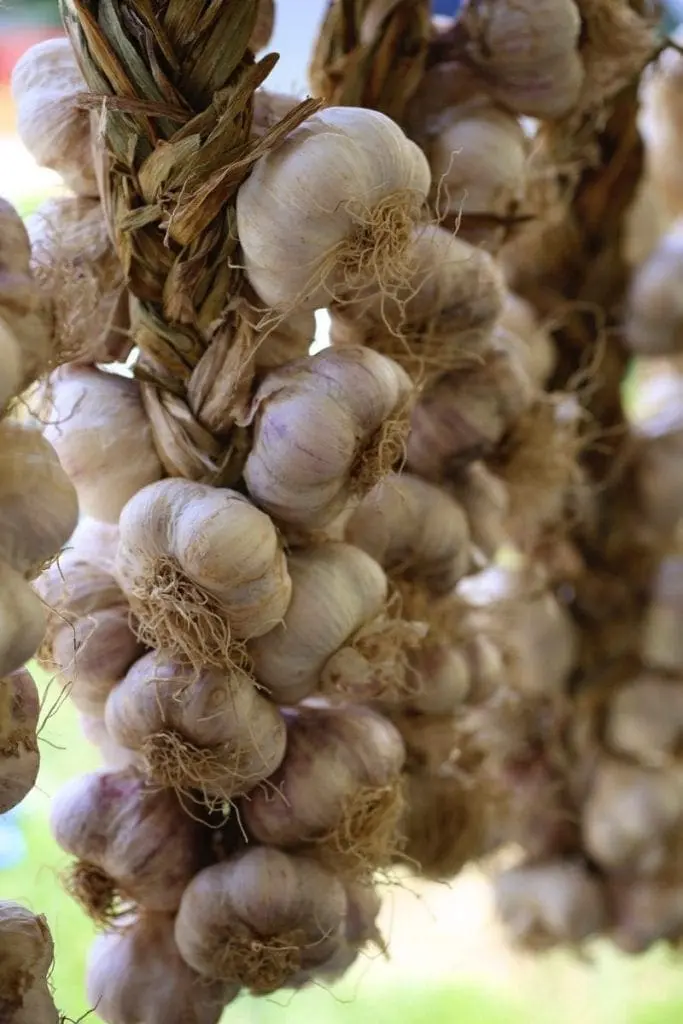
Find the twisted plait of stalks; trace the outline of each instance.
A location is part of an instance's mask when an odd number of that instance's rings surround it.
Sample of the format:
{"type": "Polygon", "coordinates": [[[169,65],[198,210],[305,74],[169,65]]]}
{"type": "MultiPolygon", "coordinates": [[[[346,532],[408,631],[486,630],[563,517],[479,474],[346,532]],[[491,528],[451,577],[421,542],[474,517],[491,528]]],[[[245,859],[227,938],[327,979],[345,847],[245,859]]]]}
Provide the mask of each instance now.
{"type": "Polygon", "coordinates": [[[145,382],[144,398],[161,458],[168,473],[221,485],[238,479],[247,442],[234,426],[231,412],[238,394],[246,382],[257,335],[249,320],[244,276],[236,264],[235,194],[254,162],[316,108],[313,100],[300,105],[256,141],[250,141],[254,93],[278,60],[274,53],[256,62],[249,47],[258,7],[250,0],[207,5],[201,0],[111,0],[60,0],[61,13],[92,97],[83,100],[97,110],[99,147],[96,158],[100,190],[115,244],[136,306],[134,339],[141,352],[136,373],[145,382]]]}

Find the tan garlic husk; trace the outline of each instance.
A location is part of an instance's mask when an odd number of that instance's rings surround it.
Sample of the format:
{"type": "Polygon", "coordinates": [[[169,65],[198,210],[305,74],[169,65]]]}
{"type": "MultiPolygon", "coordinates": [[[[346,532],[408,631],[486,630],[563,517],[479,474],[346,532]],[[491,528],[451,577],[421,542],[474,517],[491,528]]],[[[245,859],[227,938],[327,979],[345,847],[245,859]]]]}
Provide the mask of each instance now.
{"type": "Polygon", "coordinates": [[[77,524],[79,511],[77,495],[54,449],[35,428],[10,420],[0,421],[0,559],[23,575],[34,576],[47,561],[56,555],[72,534],[77,524]]]}
{"type": "Polygon", "coordinates": [[[313,859],[262,846],[256,846],[204,870],[195,876],[185,890],[175,924],[175,941],[183,959],[203,977],[242,985],[254,994],[267,995],[286,985],[291,979],[328,961],[344,943],[344,926],[347,907],[346,893],[340,880],[313,859]]]}
{"type": "Polygon", "coordinates": [[[551,376],[557,361],[557,351],[549,330],[539,321],[538,316],[532,305],[515,293],[508,291],[505,297],[501,315],[496,326],[496,332],[500,332],[501,342],[510,346],[517,352],[533,381],[540,387],[545,386],[551,376]]]}
{"type": "Polygon", "coordinates": [[[369,876],[377,869],[388,866],[401,841],[398,827],[403,809],[400,777],[404,759],[404,747],[399,733],[387,719],[364,707],[348,705],[340,708],[302,707],[286,711],[287,731],[287,751],[281,767],[269,778],[267,786],[258,787],[242,801],[240,813],[247,831],[263,844],[293,849],[305,846],[309,852],[337,874],[369,876]]]}
{"type": "Polygon", "coordinates": [[[499,269],[487,253],[436,224],[429,224],[415,229],[408,252],[411,265],[411,273],[405,284],[389,295],[370,287],[350,301],[332,307],[330,337],[333,345],[340,347],[363,344],[395,360],[414,378],[422,380],[440,372],[460,366],[479,350],[488,332],[501,312],[504,287],[499,269]]]}
{"type": "Polygon", "coordinates": [[[28,49],[16,64],[12,74],[12,93],[17,114],[17,128],[21,140],[39,165],[56,171],[66,186],[77,195],[97,198],[98,192],[91,143],[90,112],[78,102],[89,90],[78,67],[73,47],[66,37],[44,40],[28,49]]]}
{"type": "Polygon", "coordinates": [[[50,364],[52,355],[51,343],[54,325],[51,310],[33,278],[31,268],[31,248],[29,238],[21,217],[11,204],[0,198],[0,336],[2,340],[3,356],[8,355],[8,363],[3,362],[1,373],[3,406],[13,397],[23,391],[43,373],[50,364]]]}
{"type": "Polygon", "coordinates": [[[139,381],[92,367],[62,367],[50,376],[46,391],[44,436],[54,447],[65,470],[76,489],[81,513],[103,522],[117,523],[124,505],[143,487],[160,479],[165,474],[154,446],[152,431],[142,403],[139,381]]]}
{"type": "Polygon", "coordinates": [[[10,901],[0,901],[0,1019],[8,1024],[59,1024],[62,1019],[58,1013],[53,1000],[49,984],[54,958],[54,945],[46,918],[42,915],[37,915],[17,903],[10,901]]]}
{"type": "Polygon", "coordinates": [[[470,542],[467,518],[460,505],[445,491],[409,473],[389,475],[364,497],[346,523],[345,536],[347,541],[367,552],[390,574],[399,575],[402,579],[418,580],[435,593],[444,593],[450,590],[470,568],[470,542]]]}
{"type": "Polygon", "coordinates": [[[475,215],[474,225],[466,221],[460,225],[460,231],[467,240],[480,244],[494,245],[504,240],[504,226],[476,227],[476,215],[504,219],[518,215],[525,196],[527,180],[528,143],[524,132],[516,117],[482,97],[445,109],[437,124],[430,125],[432,133],[427,146],[438,213],[457,219],[463,215],[475,215]]]}
{"type": "Polygon", "coordinates": [[[515,943],[534,951],[542,951],[558,946],[577,945],[602,932],[609,920],[606,898],[598,876],[591,873],[580,861],[557,861],[525,863],[504,871],[495,878],[495,895],[497,910],[510,937],[515,943]]]}
{"type": "Polygon", "coordinates": [[[279,536],[271,520],[238,492],[179,479],[170,479],[146,486],[126,504],[121,516],[116,572],[137,619],[138,636],[147,646],[162,649],[169,658],[197,667],[225,668],[240,658],[243,641],[269,632],[283,617],[290,602],[291,584],[279,536]]]}
{"type": "Polygon", "coordinates": [[[632,871],[644,876],[656,874],[663,871],[671,857],[675,863],[680,856],[680,836],[683,823],[683,775],[680,768],[671,767],[666,772],[603,757],[593,776],[590,791],[582,810],[582,830],[585,849],[598,866],[611,872],[632,871]]]}
{"type": "Polygon", "coordinates": [[[329,523],[355,495],[364,494],[403,457],[408,426],[411,383],[404,371],[394,362],[366,348],[352,347],[342,350],[325,350],[316,355],[290,364],[268,375],[257,391],[248,421],[254,424],[254,440],[243,474],[252,499],[281,523],[301,529],[319,528],[329,523]]]}
{"type": "Polygon", "coordinates": [[[508,522],[510,503],[507,487],[482,461],[475,461],[463,467],[449,480],[449,490],[464,510],[467,516],[472,541],[476,548],[489,560],[510,541],[508,522]]]}
{"type": "Polygon", "coordinates": [[[255,372],[260,375],[270,372],[293,360],[303,358],[307,356],[314,341],[316,332],[316,322],[314,313],[304,311],[294,313],[264,331],[255,353],[255,372]]]}
{"type": "Polygon", "coordinates": [[[402,690],[406,666],[405,652],[420,641],[422,630],[391,616],[387,610],[389,587],[387,577],[379,565],[361,549],[343,543],[329,542],[292,552],[287,562],[292,582],[292,599],[281,624],[249,645],[256,677],[277,703],[294,704],[318,690],[359,699],[402,690]]]}
{"type": "Polygon", "coordinates": [[[32,247],[32,267],[33,275],[52,311],[54,327],[52,338],[53,362],[85,364],[125,361],[133,348],[130,324],[129,299],[120,262],[111,240],[103,207],[99,200],[75,196],[67,196],[47,200],[26,222],[32,247]]]}
{"type": "Polygon", "coordinates": [[[265,306],[285,315],[296,309],[316,310],[372,284],[386,292],[401,286],[410,274],[410,260],[406,255],[413,226],[420,221],[431,180],[425,155],[390,118],[377,111],[353,107],[328,107],[313,114],[287,135],[286,139],[259,159],[237,192],[237,227],[247,279],[265,306]]]}
{"type": "Polygon", "coordinates": [[[173,934],[174,920],[171,914],[142,912],[124,921],[124,927],[116,928],[96,938],[90,951],[87,969],[87,990],[89,1002],[105,1024],[129,1024],[133,1021],[143,1021],[147,1024],[219,1024],[224,1008],[235,999],[239,991],[238,986],[200,978],[182,959],[177,949],[173,934]]]}
{"type": "Polygon", "coordinates": [[[173,788],[185,795],[195,790],[208,805],[222,805],[237,794],[247,792],[277,770],[284,756],[287,739],[285,722],[276,707],[262,696],[245,673],[235,669],[231,674],[205,671],[196,677],[187,669],[169,662],[165,656],[152,652],[139,659],[111,694],[106,704],[105,725],[112,739],[123,747],[134,750],[150,783],[173,788]]]}
{"type": "Polygon", "coordinates": [[[683,639],[680,628],[680,614],[683,597],[683,550],[678,545],[666,553],[659,565],[653,582],[651,600],[644,619],[641,643],[641,655],[646,664],[653,669],[668,670],[678,674],[683,667],[683,639]]]}
{"type": "Polygon", "coordinates": [[[677,756],[683,736],[683,683],[679,680],[648,673],[636,677],[623,686],[610,698],[606,713],[605,728],[605,745],[618,755],[633,758],[643,766],[664,767],[677,756]]]}
{"type": "Polygon", "coordinates": [[[576,4],[571,0],[508,0],[492,5],[480,0],[473,0],[460,12],[459,21],[467,34],[466,53],[469,60],[485,81],[487,90],[497,101],[518,113],[543,119],[558,118],[568,113],[578,100],[584,77],[584,70],[578,51],[581,18],[576,4]]]}
{"type": "Polygon", "coordinates": [[[20,668],[35,655],[44,637],[47,626],[47,612],[42,602],[29,583],[17,572],[5,564],[0,562],[0,678],[10,674],[20,668]]]}
{"type": "Polygon", "coordinates": [[[0,814],[4,814],[23,800],[35,785],[40,765],[40,758],[37,735],[40,706],[40,699],[36,685],[27,669],[23,668],[0,679],[0,814]]]}
{"type": "Polygon", "coordinates": [[[178,908],[184,889],[197,872],[210,860],[206,830],[187,813],[172,790],[148,788],[143,776],[132,768],[124,771],[99,770],[72,780],[52,799],[51,827],[54,838],[62,849],[76,858],[66,876],[67,888],[93,920],[100,924],[113,921],[123,908],[131,903],[151,911],[172,912],[178,908]]]}
{"type": "Polygon", "coordinates": [[[407,466],[414,472],[437,483],[451,475],[464,465],[490,453],[505,434],[531,406],[535,395],[534,385],[516,354],[496,345],[490,345],[459,369],[443,375],[424,392],[413,411],[407,449],[407,466]]]}
{"type": "Polygon", "coordinates": [[[632,351],[640,355],[653,356],[669,355],[683,351],[683,301],[681,297],[683,282],[683,220],[678,220],[660,240],[657,246],[641,266],[636,269],[631,281],[625,316],[625,339],[632,351]]]}

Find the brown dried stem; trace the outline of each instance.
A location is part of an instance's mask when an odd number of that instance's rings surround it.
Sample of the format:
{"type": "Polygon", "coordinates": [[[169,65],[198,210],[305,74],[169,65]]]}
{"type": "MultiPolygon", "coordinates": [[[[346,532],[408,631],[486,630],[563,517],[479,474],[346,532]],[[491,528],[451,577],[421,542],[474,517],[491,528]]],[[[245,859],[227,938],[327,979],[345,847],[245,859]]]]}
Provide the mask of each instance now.
{"type": "Polygon", "coordinates": [[[250,381],[249,372],[257,335],[249,319],[250,298],[242,271],[236,265],[235,193],[255,162],[316,108],[314,101],[304,102],[258,139],[251,138],[254,93],[278,60],[274,53],[256,62],[249,48],[258,8],[252,0],[208,4],[197,0],[60,0],[61,13],[86,82],[97,101],[96,161],[101,195],[113,238],[131,293],[136,299],[134,340],[139,349],[138,376],[145,381],[146,400],[163,460],[168,472],[218,483],[232,482],[239,476],[245,448],[231,414],[250,381]]]}

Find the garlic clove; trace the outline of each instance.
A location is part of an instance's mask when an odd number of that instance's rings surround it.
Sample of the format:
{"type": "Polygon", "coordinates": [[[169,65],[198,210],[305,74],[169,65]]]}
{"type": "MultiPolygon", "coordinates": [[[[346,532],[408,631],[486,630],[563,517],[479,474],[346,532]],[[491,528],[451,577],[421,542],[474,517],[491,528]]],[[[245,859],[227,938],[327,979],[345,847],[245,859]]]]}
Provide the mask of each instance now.
{"type": "Polygon", "coordinates": [[[0,315],[0,408],[4,408],[11,398],[15,397],[21,389],[22,373],[22,365],[20,349],[17,340],[6,323],[0,315]]]}
{"type": "Polygon", "coordinates": [[[20,669],[37,652],[46,630],[47,622],[47,614],[43,604],[35,592],[22,576],[5,564],[0,563],[0,678],[20,669]]]}

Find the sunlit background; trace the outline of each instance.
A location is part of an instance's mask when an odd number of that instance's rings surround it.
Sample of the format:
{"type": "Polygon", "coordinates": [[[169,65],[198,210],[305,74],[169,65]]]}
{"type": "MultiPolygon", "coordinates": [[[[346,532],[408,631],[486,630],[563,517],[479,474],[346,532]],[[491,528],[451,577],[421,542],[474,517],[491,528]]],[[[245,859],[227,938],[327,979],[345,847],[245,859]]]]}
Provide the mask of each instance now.
{"type": "MultiPolygon", "coordinates": [[[[534,960],[511,953],[495,924],[485,874],[469,870],[453,886],[426,886],[406,877],[387,887],[382,929],[390,944],[391,959],[368,955],[335,991],[315,989],[288,999],[240,1000],[225,1013],[231,1021],[332,1024],[535,1024],[680,1024],[683,1020],[683,962],[661,949],[629,961],[598,942],[585,961],[558,953],[534,960]]],[[[57,951],[54,982],[57,1005],[68,1020],[76,1021],[88,1012],[83,985],[86,951],[93,934],[89,923],[61,890],[58,876],[63,862],[46,826],[50,799],[64,780],[95,767],[96,756],[83,739],[69,705],[58,705],[58,690],[43,677],[42,772],[37,790],[11,815],[0,816],[0,898],[14,898],[47,915],[55,935],[57,951]]],[[[25,215],[58,189],[56,176],[37,168],[15,135],[8,81],[13,64],[30,44],[60,31],[56,0],[17,0],[0,8],[0,195],[12,200],[25,215]]],[[[274,47],[283,57],[268,83],[277,90],[304,93],[307,55],[324,5],[322,0],[278,0],[278,18],[274,47]]],[[[672,26],[683,19],[683,1],[670,4],[669,17],[672,26]]],[[[438,13],[454,13],[457,0],[438,0],[438,13]]]]}

